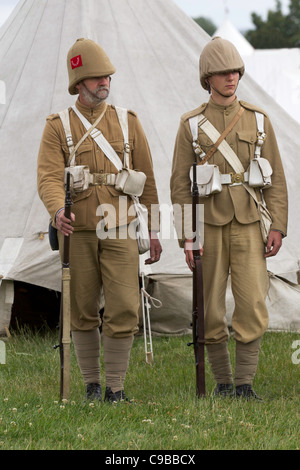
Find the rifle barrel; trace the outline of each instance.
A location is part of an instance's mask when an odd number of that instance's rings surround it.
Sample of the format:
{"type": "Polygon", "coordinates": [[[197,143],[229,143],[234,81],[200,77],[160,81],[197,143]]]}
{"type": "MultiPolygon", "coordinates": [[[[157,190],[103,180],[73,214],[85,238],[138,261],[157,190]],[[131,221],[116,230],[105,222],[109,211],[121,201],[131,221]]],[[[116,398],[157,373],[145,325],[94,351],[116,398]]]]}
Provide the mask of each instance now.
{"type": "Polygon", "coordinates": [[[195,159],[193,166],[192,200],[192,225],[194,236],[193,245],[193,254],[195,266],[193,270],[193,312],[192,316],[193,334],[193,340],[196,368],[196,388],[198,397],[205,396],[205,347],[204,324],[204,310],[203,287],[202,262],[200,254],[199,239],[199,216],[198,207],[199,195],[197,183],[197,163],[195,159]]]}
{"type": "MultiPolygon", "coordinates": [[[[64,236],[62,263],[62,282],[61,297],[60,320],[59,345],[60,347],[60,395],[61,399],[69,399],[70,383],[70,345],[71,341],[70,336],[70,279],[71,281],[70,272],[70,265],[69,261],[70,249],[70,236],[64,236]]],[[[71,210],[72,200],[70,188],[70,174],[68,171],[67,176],[65,202],[65,217],[70,219],[71,215],[71,210]]]]}

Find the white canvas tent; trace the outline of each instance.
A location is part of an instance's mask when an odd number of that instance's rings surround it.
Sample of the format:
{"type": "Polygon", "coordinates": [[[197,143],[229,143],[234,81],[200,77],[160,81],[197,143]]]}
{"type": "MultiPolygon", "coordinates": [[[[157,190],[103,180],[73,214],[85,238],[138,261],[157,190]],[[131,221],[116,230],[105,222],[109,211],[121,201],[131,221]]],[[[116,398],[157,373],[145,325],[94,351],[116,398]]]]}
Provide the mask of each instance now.
{"type": "MultiPolygon", "coordinates": [[[[38,150],[46,116],[73,104],[74,100],[67,91],[66,53],[78,37],[92,38],[103,46],[117,69],[112,81],[109,102],[136,110],[146,132],[151,148],[165,228],[170,224],[169,182],[174,142],[181,114],[207,100],[208,96],[200,86],[198,75],[198,61],[202,48],[210,38],[192,19],[188,17],[170,0],[21,0],[0,31],[0,78],[6,85],[6,102],[0,105],[1,186],[0,239],[0,328],[9,323],[10,311],[13,300],[13,282],[19,281],[59,291],[61,270],[57,252],[52,252],[49,247],[47,231],[49,218],[37,194],[36,185],[36,165],[38,150]]],[[[269,303],[272,328],[299,328],[300,292],[295,284],[300,256],[299,238],[300,220],[298,207],[300,202],[299,175],[300,126],[286,113],[249,77],[245,75],[239,87],[239,98],[258,104],[269,112],[276,130],[289,185],[290,199],[289,235],[279,256],[270,262],[269,270],[294,282],[293,286],[272,277],[269,303]],[[276,303],[276,298],[282,299],[283,304],[276,303]]],[[[191,276],[185,265],[184,258],[170,227],[171,238],[164,235],[162,260],[145,271],[151,282],[149,287],[163,302],[162,309],[152,312],[152,328],[159,333],[181,333],[189,330],[191,314],[191,276]]],[[[232,310],[232,300],[228,295],[229,321],[232,310]]]]}

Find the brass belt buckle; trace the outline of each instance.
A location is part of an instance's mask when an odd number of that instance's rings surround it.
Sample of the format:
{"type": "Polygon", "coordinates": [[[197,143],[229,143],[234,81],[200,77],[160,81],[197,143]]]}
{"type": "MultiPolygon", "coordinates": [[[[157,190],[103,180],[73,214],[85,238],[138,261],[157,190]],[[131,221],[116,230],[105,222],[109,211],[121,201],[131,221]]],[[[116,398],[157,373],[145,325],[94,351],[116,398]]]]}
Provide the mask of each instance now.
{"type": "Polygon", "coordinates": [[[106,173],[100,174],[102,173],[95,173],[93,179],[94,180],[93,183],[95,185],[106,185],[107,181],[107,175],[106,173]]]}
{"type": "Polygon", "coordinates": [[[244,181],[244,174],[242,173],[230,173],[231,177],[231,184],[243,183],[244,181]]]}

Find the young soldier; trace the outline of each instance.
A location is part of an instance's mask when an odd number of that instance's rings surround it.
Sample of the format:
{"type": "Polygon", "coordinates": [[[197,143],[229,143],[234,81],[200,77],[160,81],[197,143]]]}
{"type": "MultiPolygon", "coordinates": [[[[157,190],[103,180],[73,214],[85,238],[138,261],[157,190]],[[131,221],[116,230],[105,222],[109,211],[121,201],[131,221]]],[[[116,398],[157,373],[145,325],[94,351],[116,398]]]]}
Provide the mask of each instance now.
{"type": "MultiPolygon", "coordinates": [[[[236,343],[235,395],[258,399],[252,386],[257,367],[261,339],[268,325],[268,314],[265,301],[268,285],[266,258],[277,255],[287,230],[287,195],[286,182],[274,132],[267,114],[256,106],[237,100],[236,91],[239,81],[244,73],[244,64],[238,52],[232,43],[217,36],[207,44],[200,57],[200,81],[203,88],[212,94],[209,102],[182,116],[175,144],[171,182],[171,196],[173,204],[181,204],[183,214],[184,204],[191,204],[191,193],[190,168],[196,158],[199,166],[217,140],[207,129],[207,124],[212,124],[218,136],[223,133],[237,115],[238,120],[224,139],[244,170],[237,174],[225,157],[220,145],[209,159],[207,165],[216,165],[220,173],[220,191],[200,198],[199,203],[204,205],[204,242],[201,251],[203,262],[205,317],[205,335],[208,358],[217,384],[214,394],[223,395],[234,395],[233,376],[227,345],[229,335],[226,321],[225,296],[229,271],[231,275],[231,282],[235,305],[232,321],[232,326],[236,343]],[[260,202],[263,196],[273,220],[266,245],[261,234],[257,204],[247,188],[249,180],[249,166],[259,148],[261,159],[266,159],[272,168],[272,184],[262,190],[255,188],[256,197],[260,202]],[[201,114],[196,141],[192,137],[190,119],[201,114]],[[261,116],[264,128],[258,139],[257,116],[261,116]],[[196,157],[193,150],[193,144],[199,149],[196,157]]],[[[180,244],[185,250],[186,262],[192,271],[193,267],[192,235],[187,233],[180,237],[180,244]]]]}
{"type": "MultiPolygon", "coordinates": [[[[138,329],[139,285],[138,275],[139,261],[137,241],[123,231],[135,216],[130,211],[132,200],[114,187],[114,182],[118,170],[89,134],[76,151],[76,165],[86,165],[90,170],[90,183],[87,188],[74,194],[71,221],[64,216],[64,172],[69,163],[70,154],[65,132],[59,113],[48,117],[41,142],[38,160],[38,192],[58,230],[60,250],[63,246],[63,236],[71,236],[70,260],[71,282],[71,331],[75,350],[89,399],[101,399],[100,370],[99,358],[100,354],[99,314],[101,303],[101,292],[103,287],[105,303],[102,325],[102,338],[106,378],[105,400],[112,401],[124,399],[124,382],[134,335],[138,329]],[[97,237],[96,229],[100,219],[97,209],[99,205],[112,208],[115,217],[109,220],[109,228],[116,228],[117,238],[97,237]]],[[[70,126],[74,147],[87,131],[77,114],[78,110],[92,125],[102,115],[97,127],[111,145],[121,162],[124,152],[124,139],[115,107],[105,103],[109,94],[111,77],[115,70],[104,50],[90,39],[78,39],[70,49],[67,58],[70,95],[79,95],[74,108],[69,110],[70,126]]],[[[128,110],[129,144],[129,167],[142,171],[147,177],[140,202],[147,206],[151,217],[151,205],[158,205],[158,199],[150,151],[144,132],[135,113],[128,110]]],[[[159,230],[158,218],[149,221],[151,243],[149,263],[157,262],[160,258],[161,246],[155,232],[159,230]]]]}

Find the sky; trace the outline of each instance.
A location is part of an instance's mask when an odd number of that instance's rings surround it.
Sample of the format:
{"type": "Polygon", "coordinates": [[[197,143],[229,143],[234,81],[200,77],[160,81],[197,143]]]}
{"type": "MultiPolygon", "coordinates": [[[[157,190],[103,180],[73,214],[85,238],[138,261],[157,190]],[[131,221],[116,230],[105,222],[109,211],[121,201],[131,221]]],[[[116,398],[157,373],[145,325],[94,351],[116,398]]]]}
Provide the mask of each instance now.
{"type": "MultiPolygon", "coordinates": [[[[243,31],[254,28],[251,19],[251,13],[254,12],[260,15],[265,20],[267,17],[268,10],[274,10],[276,7],[276,0],[173,0],[188,16],[195,17],[202,16],[209,19],[214,23],[216,27],[219,27],[225,18],[225,11],[228,11],[227,16],[232,23],[238,30],[243,31]]],[[[0,0],[0,26],[2,25],[13,9],[17,4],[19,0],[0,0]]],[[[288,6],[291,0],[281,0],[282,9],[285,14],[288,12],[288,6]]]]}
{"type": "MultiPolygon", "coordinates": [[[[221,25],[224,20],[226,9],[227,11],[227,17],[239,31],[245,31],[249,29],[253,29],[253,24],[251,18],[251,13],[255,12],[265,20],[267,19],[268,10],[276,10],[276,0],[174,0],[177,5],[188,15],[192,17],[197,17],[201,16],[209,19],[214,23],[217,28],[221,25]]],[[[282,10],[284,14],[288,14],[289,8],[290,0],[281,0],[282,10]]]]}

